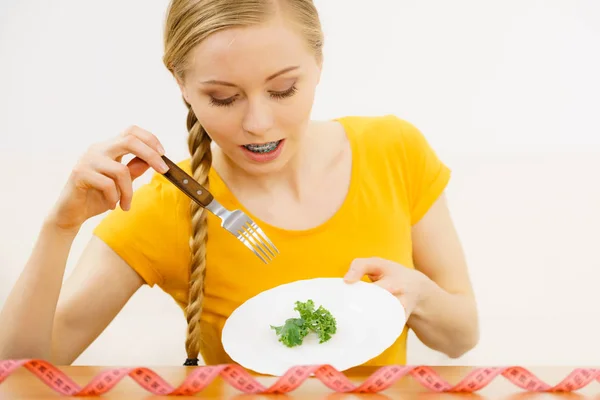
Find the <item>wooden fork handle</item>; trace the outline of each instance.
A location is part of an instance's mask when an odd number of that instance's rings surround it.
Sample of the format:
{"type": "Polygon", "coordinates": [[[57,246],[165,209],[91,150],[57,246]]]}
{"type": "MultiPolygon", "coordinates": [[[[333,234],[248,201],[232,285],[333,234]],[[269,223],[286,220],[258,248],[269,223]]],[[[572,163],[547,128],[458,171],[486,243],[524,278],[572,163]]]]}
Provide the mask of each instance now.
{"type": "Polygon", "coordinates": [[[212,194],[172,161],[165,156],[162,156],[162,158],[170,169],[165,173],[163,175],[190,198],[195,201],[203,207],[206,207],[213,199],[212,194]]]}

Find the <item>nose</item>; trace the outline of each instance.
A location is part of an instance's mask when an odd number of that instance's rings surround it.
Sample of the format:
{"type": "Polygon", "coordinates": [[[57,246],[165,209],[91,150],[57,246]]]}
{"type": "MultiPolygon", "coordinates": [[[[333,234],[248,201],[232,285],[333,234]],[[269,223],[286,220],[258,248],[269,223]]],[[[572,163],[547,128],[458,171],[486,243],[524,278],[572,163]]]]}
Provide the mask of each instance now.
{"type": "Polygon", "coordinates": [[[242,123],[244,130],[248,133],[255,136],[261,136],[268,132],[273,127],[273,118],[272,111],[267,103],[263,99],[258,98],[248,101],[248,107],[242,123]]]}

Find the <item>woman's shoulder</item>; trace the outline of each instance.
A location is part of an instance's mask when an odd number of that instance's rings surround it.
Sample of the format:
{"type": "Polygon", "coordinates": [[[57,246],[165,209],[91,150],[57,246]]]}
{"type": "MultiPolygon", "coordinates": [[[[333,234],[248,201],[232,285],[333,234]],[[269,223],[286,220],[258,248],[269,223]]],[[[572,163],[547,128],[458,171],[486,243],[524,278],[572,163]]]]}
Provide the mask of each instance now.
{"type": "Polygon", "coordinates": [[[344,116],[334,119],[344,127],[350,140],[356,144],[357,151],[378,157],[385,157],[389,155],[399,161],[431,151],[428,141],[425,136],[415,124],[394,114],[386,114],[373,116],[365,115],[354,115],[344,116]]]}
{"type": "Polygon", "coordinates": [[[357,132],[369,132],[375,130],[397,130],[402,125],[407,124],[411,125],[407,121],[394,114],[368,115],[352,114],[350,115],[344,115],[333,119],[341,123],[345,126],[351,128],[357,132]]]}
{"type": "Polygon", "coordinates": [[[384,115],[380,116],[345,116],[337,119],[346,129],[349,138],[354,144],[354,153],[358,156],[360,163],[369,167],[361,169],[372,179],[378,179],[388,187],[393,187],[406,193],[413,223],[419,220],[444,189],[449,182],[451,173],[450,169],[441,159],[427,137],[412,123],[395,115],[384,115]]]}

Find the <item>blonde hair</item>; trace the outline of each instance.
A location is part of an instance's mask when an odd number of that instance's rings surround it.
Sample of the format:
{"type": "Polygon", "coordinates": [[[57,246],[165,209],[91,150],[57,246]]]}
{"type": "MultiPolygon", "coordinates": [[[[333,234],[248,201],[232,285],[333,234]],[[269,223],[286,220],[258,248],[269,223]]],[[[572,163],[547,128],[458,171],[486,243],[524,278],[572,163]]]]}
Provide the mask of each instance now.
{"type": "MultiPolygon", "coordinates": [[[[213,33],[227,28],[260,24],[279,14],[285,16],[305,39],[309,49],[313,52],[318,61],[322,61],[323,36],[317,10],[311,0],[172,0],[168,8],[164,34],[164,54],[163,61],[166,67],[180,82],[184,82],[189,60],[189,55],[193,48],[213,33]]],[[[206,212],[192,200],[190,207],[192,234],[190,239],[191,257],[188,304],[186,310],[186,316],[188,324],[186,342],[187,359],[184,365],[197,365],[202,339],[200,324],[204,295],[204,282],[206,267],[206,251],[207,235],[206,212]]],[[[200,124],[190,104],[184,99],[188,112],[187,123],[188,135],[188,146],[191,157],[191,169],[193,177],[205,187],[209,187],[208,176],[212,161],[210,146],[211,139],[206,131],[200,124]]]]}

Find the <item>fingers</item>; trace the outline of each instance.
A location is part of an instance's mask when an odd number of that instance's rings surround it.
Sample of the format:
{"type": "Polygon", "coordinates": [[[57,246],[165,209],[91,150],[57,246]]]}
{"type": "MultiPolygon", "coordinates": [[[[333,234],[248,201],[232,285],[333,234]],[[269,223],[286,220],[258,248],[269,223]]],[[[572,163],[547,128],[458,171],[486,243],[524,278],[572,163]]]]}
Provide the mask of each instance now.
{"type": "Polygon", "coordinates": [[[53,213],[53,218],[60,227],[79,227],[84,221],[109,209],[114,210],[119,202],[122,209],[126,211],[131,208],[133,193],[133,180],[141,176],[148,168],[152,168],[160,173],[168,172],[168,167],[163,159],[164,153],[163,147],[156,136],[136,126],[132,126],[117,137],[105,142],[91,145],[81,157],[73,169],[68,182],[53,213]],[[125,166],[122,162],[123,156],[131,154],[135,157],[125,166]]]}
{"type": "Polygon", "coordinates": [[[168,171],[168,167],[162,158],[164,150],[157,137],[147,131],[136,126],[131,126],[124,131],[116,138],[101,144],[92,145],[87,153],[81,160],[80,168],[85,171],[80,176],[80,182],[78,186],[90,186],[103,192],[113,210],[118,201],[123,210],[130,210],[133,193],[133,180],[139,177],[150,167],[161,173],[168,171]],[[126,165],[121,163],[122,157],[130,153],[135,157],[126,165]]]}
{"type": "Polygon", "coordinates": [[[147,131],[135,126],[132,126],[124,131],[115,141],[110,142],[107,152],[108,156],[116,160],[127,154],[132,154],[144,161],[151,167],[160,173],[164,173],[168,171],[168,167],[161,156],[164,155],[164,150],[157,137],[147,131]]]}
{"type": "Polygon", "coordinates": [[[108,158],[104,158],[92,165],[93,169],[110,178],[114,181],[113,184],[119,195],[119,200],[122,210],[130,210],[133,193],[132,178],[128,166],[122,164],[108,158]]]}
{"type": "Polygon", "coordinates": [[[394,283],[393,279],[389,279],[383,278],[372,283],[386,290],[395,295],[399,294],[400,292],[400,288],[394,283]]]}
{"type": "Polygon", "coordinates": [[[113,179],[94,170],[86,170],[80,174],[79,180],[79,184],[91,189],[95,189],[101,192],[104,198],[107,207],[114,210],[120,199],[120,195],[113,179]]]}
{"type": "Polygon", "coordinates": [[[146,162],[141,159],[137,157],[135,157],[126,165],[129,169],[132,180],[136,179],[142,175],[148,170],[149,166],[146,162]]]}
{"type": "Polygon", "coordinates": [[[394,294],[397,294],[399,290],[395,281],[389,273],[389,262],[378,258],[362,258],[353,260],[349,269],[343,279],[348,283],[353,283],[361,280],[364,276],[368,276],[371,281],[376,285],[394,294]]]}
{"type": "Polygon", "coordinates": [[[378,258],[358,258],[353,260],[348,271],[344,277],[344,280],[349,283],[355,282],[361,279],[365,275],[369,276],[372,280],[376,280],[386,272],[387,264],[385,261],[378,258]]]}
{"type": "Polygon", "coordinates": [[[158,138],[150,132],[139,127],[134,125],[132,125],[126,129],[122,132],[121,136],[125,137],[129,135],[133,135],[137,137],[150,147],[156,150],[159,154],[161,156],[165,154],[165,151],[158,138]]]}

